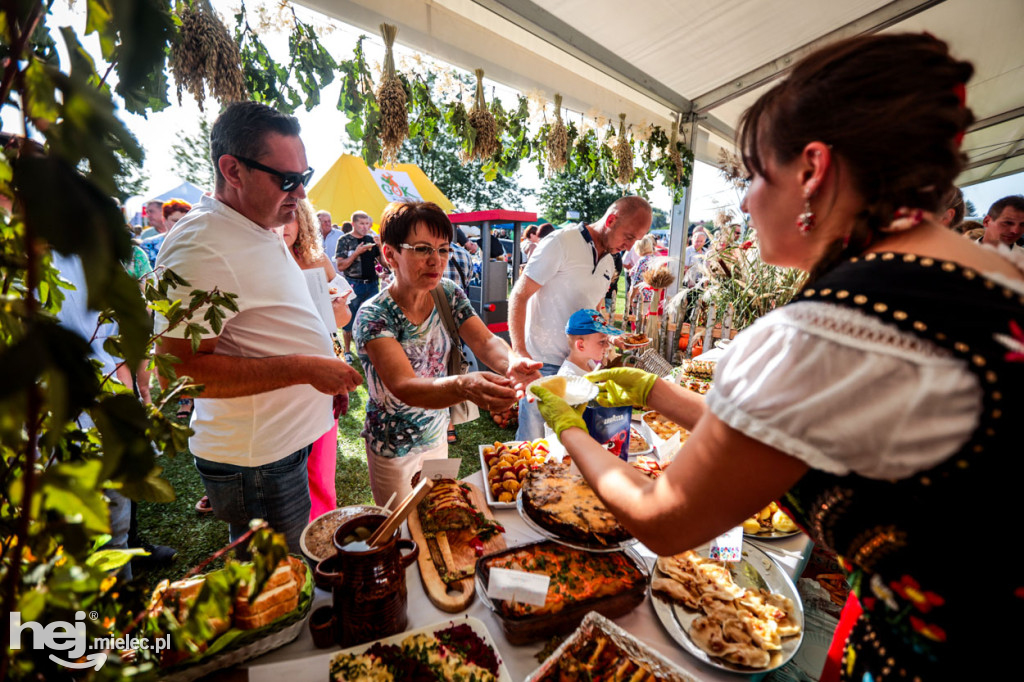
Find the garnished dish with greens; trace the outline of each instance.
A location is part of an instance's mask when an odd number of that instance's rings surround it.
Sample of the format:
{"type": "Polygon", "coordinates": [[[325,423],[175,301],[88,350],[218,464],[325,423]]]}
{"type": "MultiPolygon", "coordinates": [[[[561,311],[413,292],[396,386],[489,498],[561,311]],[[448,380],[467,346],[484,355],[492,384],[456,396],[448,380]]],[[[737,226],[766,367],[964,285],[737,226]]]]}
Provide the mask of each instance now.
{"type": "Polygon", "coordinates": [[[341,653],[332,659],[330,667],[330,681],[335,682],[358,680],[386,682],[393,680],[436,681],[463,680],[467,682],[488,682],[499,679],[500,663],[494,650],[469,624],[458,624],[431,633],[423,632],[409,635],[399,644],[376,643],[361,653],[341,653]]]}

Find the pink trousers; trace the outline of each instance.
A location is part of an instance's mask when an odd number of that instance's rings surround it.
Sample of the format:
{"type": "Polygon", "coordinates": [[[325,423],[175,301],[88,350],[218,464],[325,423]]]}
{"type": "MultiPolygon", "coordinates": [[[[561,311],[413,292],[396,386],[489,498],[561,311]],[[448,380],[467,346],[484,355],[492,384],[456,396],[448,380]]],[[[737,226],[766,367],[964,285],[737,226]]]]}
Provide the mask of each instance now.
{"type": "Polygon", "coordinates": [[[326,512],[336,508],[336,472],[338,445],[338,425],[336,419],[333,426],[324,434],[313,443],[311,451],[307,461],[307,467],[311,504],[310,521],[326,512]]]}

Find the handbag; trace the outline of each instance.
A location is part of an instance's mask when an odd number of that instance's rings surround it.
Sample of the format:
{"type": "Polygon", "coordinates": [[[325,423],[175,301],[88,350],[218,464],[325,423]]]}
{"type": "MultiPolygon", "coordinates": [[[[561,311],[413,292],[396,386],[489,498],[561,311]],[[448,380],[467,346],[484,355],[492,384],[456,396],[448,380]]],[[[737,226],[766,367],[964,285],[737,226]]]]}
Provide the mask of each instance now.
{"type": "MultiPolygon", "coordinates": [[[[462,349],[462,344],[448,300],[441,283],[430,293],[451,341],[451,348],[448,359],[447,376],[456,376],[467,373],[469,364],[462,349]]],[[[449,408],[451,424],[455,425],[475,420],[479,417],[479,407],[471,401],[463,401],[449,408]]]]}

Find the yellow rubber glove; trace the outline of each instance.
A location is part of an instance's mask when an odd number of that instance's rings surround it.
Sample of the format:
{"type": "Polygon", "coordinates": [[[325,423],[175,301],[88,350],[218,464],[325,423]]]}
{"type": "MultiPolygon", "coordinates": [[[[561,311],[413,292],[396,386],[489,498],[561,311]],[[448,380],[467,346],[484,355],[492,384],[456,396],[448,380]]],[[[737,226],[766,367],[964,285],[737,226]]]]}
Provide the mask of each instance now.
{"type": "Polygon", "coordinates": [[[613,368],[593,372],[586,375],[587,379],[599,386],[599,393],[596,399],[599,404],[606,407],[613,407],[630,406],[642,409],[646,408],[648,396],[657,380],[657,375],[633,368],[613,368]]]}
{"type": "Polygon", "coordinates": [[[582,414],[586,407],[585,403],[575,408],[569,405],[564,399],[560,398],[547,389],[541,386],[534,386],[529,389],[538,397],[537,406],[539,411],[546,422],[559,436],[565,429],[576,427],[580,428],[589,433],[583,419],[582,414]]]}

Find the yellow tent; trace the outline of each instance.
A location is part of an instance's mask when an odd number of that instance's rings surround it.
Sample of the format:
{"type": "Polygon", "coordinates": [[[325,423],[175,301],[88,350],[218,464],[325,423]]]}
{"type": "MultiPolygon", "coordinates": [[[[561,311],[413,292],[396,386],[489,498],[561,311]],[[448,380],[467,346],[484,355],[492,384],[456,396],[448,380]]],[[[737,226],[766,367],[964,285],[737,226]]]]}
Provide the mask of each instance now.
{"type": "Polygon", "coordinates": [[[415,164],[395,164],[394,168],[375,168],[371,170],[359,156],[343,154],[306,194],[316,210],[326,210],[330,212],[335,223],[339,224],[349,219],[353,211],[365,211],[377,224],[386,205],[394,200],[421,200],[434,202],[447,212],[454,211],[454,206],[415,164]]]}

